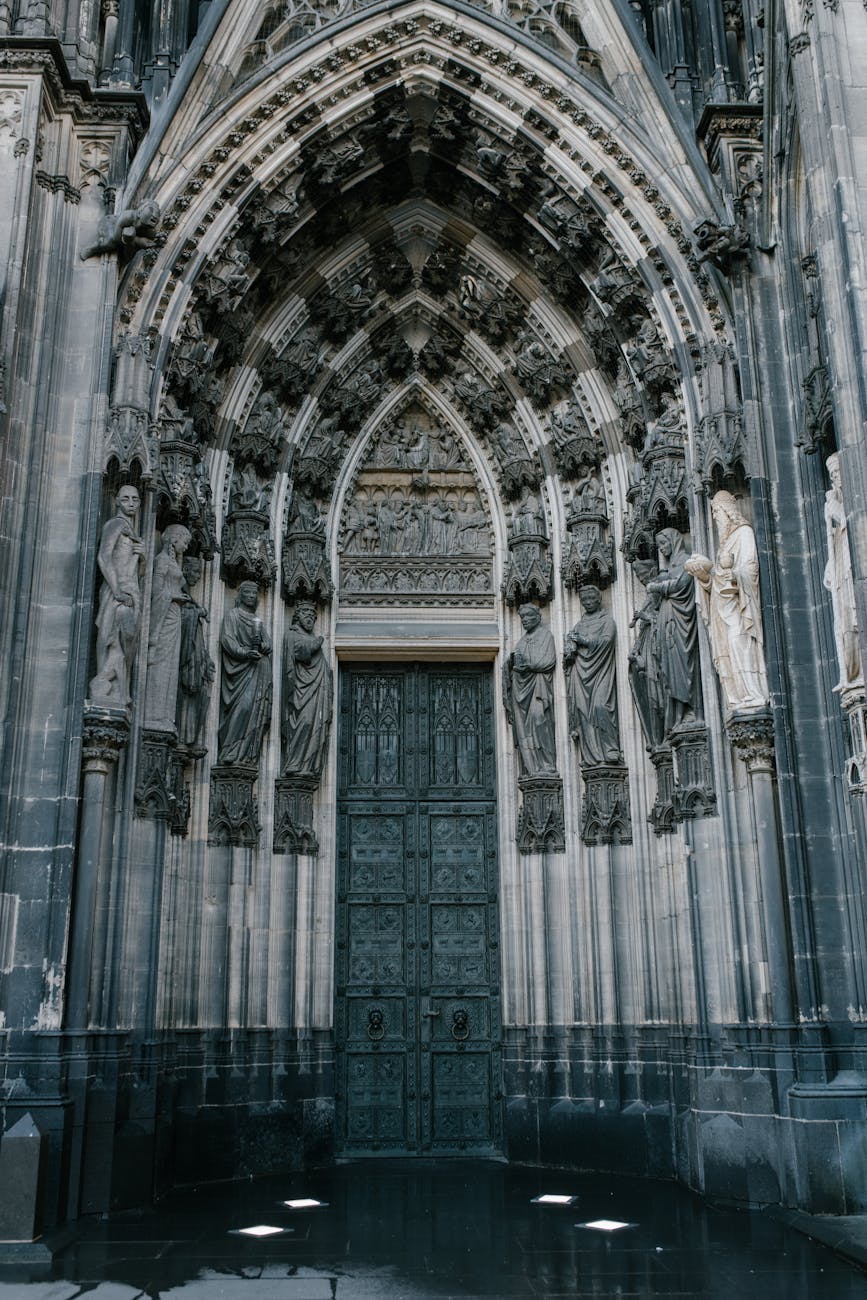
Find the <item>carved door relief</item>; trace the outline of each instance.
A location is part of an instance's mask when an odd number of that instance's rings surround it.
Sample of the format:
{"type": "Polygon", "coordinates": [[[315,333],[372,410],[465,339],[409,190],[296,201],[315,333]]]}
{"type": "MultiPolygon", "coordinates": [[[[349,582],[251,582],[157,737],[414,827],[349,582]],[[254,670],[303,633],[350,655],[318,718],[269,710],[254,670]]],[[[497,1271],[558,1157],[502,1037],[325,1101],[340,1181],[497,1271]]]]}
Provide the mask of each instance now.
{"type": "Polygon", "coordinates": [[[500,1148],[500,1015],[497,893],[497,841],[491,674],[481,666],[396,665],[381,669],[347,666],[341,677],[336,1006],[338,1061],[337,1147],[347,1154],[431,1154],[492,1153],[500,1148]]]}

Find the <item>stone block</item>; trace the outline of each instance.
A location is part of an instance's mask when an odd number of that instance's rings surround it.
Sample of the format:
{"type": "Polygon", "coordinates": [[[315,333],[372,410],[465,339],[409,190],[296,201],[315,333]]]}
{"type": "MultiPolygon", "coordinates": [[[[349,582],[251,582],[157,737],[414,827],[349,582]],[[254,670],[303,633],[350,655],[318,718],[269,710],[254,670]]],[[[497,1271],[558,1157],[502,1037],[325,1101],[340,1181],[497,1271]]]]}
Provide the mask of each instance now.
{"type": "Polygon", "coordinates": [[[5,1133],[0,1141],[0,1242],[33,1242],[41,1234],[40,1214],[45,1141],[31,1116],[28,1112],[5,1133]]]}

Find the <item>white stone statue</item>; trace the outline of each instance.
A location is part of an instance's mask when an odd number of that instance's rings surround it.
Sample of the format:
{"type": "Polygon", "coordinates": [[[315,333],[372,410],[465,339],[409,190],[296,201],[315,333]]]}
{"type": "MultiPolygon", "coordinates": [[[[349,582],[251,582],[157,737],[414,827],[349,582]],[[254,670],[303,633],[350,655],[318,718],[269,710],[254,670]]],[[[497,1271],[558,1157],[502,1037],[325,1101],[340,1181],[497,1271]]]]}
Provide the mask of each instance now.
{"type": "Polygon", "coordinates": [[[695,578],[697,603],[708,630],[714,664],[720,680],[727,711],[733,713],[765,709],[768,705],[768,683],[764,656],[757,552],[754,531],[740,510],[734,497],[728,491],[718,491],[710,502],[719,537],[719,544],[715,561],[694,553],[684,567],[695,578]]]}
{"type": "Polygon", "coordinates": [[[89,695],[92,703],[114,708],[126,708],[130,701],[130,675],[135,656],[141,615],[141,572],[145,548],[134,527],[134,520],[140,506],[140,495],[135,487],[128,485],[120,488],[115,498],[116,515],[103,526],[97,560],[103,580],[97,617],[96,674],[89,684],[89,695]]]}
{"type": "Polygon", "coordinates": [[[831,481],[831,489],[826,493],[824,510],[828,551],[828,557],[824,575],[824,584],[831,594],[835,639],[840,677],[834,689],[841,692],[864,688],[864,682],[847,520],[843,504],[838,453],[833,453],[826,461],[831,481]]]}
{"type": "Polygon", "coordinates": [[[161,550],[154,563],[151,599],[145,699],[145,727],[156,730],[174,732],[175,725],[182,628],[182,607],[191,600],[185,586],[181,561],[190,544],[191,534],[184,525],[172,524],[163,531],[161,550]]]}

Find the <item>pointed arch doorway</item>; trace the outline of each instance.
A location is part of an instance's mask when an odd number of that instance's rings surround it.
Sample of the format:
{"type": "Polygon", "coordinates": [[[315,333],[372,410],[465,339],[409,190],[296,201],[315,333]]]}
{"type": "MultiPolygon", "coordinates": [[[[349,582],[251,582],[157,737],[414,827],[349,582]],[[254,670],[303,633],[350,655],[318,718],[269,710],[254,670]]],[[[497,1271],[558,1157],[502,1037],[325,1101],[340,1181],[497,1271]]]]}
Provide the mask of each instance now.
{"type": "Polygon", "coordinates": [[[337,1151],[346,1156],[498,1154],[502,1146],[497,838],[492,669],[490,664],[348,662],[340,668],[336,965],[337,1151]]]}

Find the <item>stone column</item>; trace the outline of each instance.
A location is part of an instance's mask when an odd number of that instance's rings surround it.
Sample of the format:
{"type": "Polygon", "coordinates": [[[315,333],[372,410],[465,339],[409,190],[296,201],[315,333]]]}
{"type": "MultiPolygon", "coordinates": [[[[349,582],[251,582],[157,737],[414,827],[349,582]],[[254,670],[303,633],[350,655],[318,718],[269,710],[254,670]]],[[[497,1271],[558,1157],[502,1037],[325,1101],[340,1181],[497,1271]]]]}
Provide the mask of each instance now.
{"type": "MultiPolygon", "coordinates": [[[[755,846],[757,878],[761,893],[760,901],[767,969],[768,996],[766,1010],[768,1017],[776,1023],[790,1022],[793,1014],[792,995],[792,972],[787,905],[783,883],[776,796],[773,722],[770,712],[730,715],[727,724],[728,736],[748,772],[750,800],[753,817],[752,839],[755,846]]],[[[753,1006],[753,1014],[761,1009],[753,1006]]]]}
{"type": "Polygon", "coordinates": [[[75,874],[69,945],[65,1023],[67,1030],[85,1030],[88,1023],[97,891],[106,810],[110,803],[111,785],[109,778],[129,734],[129,717],[125,710],[106,710],[88,707],[85,713],[83,740],[83,781],[79,849],[75,874]]]}

